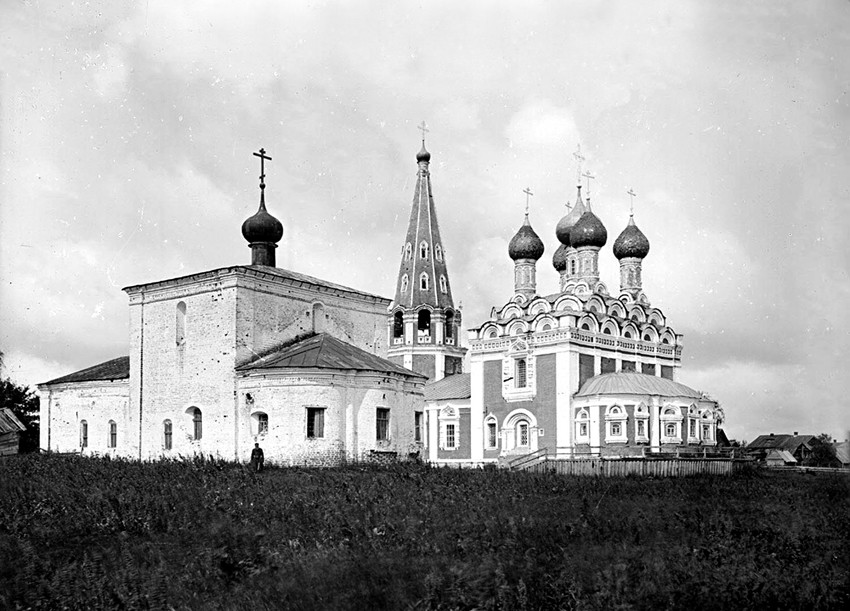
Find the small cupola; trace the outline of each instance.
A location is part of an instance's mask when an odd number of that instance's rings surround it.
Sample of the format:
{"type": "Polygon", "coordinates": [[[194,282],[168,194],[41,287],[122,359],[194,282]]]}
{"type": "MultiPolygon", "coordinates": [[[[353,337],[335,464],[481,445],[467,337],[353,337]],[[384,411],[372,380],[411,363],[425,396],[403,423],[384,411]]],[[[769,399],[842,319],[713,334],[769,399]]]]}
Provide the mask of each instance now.
{"type": "Polygon", "coordinates": [[[252,251],[252,260],[251,265],[275,266],[275,251],[277,244],[282,238],[284,230],[280,221],[268,212],[265,205],[264,194],[265,186],[264,161],[272,159],[265,155],[264,149],[260,149],[260,153],[252,153],[261,159],[260,192],[260,202],[258,211],[242,223],[242,235],[247,240],[252,251]]]}
{"type": "Polygon", "coordinates": [[[530,225],[528,214],[526,214],[523,224],[509,243],[508,252],[511,259],[515,261],[523,259],[527,259],[537,261],[542,257],[545,248],[542,241],[530,225]]]}
{"type": "Polygon", "coordinates": [[[613,246],[613,253],[618,260],[626,258],[638,258],[642,259],[646,257],[650,249],[650,245],[647,238],[634,222],[633,215],[630,215],[628,223],[626,227],[617,238],[613,246]]]}

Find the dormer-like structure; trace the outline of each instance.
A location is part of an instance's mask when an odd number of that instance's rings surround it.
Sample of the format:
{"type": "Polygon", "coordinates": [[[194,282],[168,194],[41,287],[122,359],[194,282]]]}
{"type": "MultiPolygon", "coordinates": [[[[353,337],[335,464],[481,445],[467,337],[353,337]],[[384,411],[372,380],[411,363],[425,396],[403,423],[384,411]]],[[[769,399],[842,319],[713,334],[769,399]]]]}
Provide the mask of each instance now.
{"type": "Polygon", "coordinates": [[[465,350],[459,346],[460,311],[454,306],[446,261],[446,252],[441,238],[431,186],[429,166],[431,155],[426,149],[423,136],[421,151],[416,155],[417,175],[410,217],[404,245],[401,250],[401,259],[394,301],[390,308],[388,324],[389,339],[388,359],[425,376],[434,381],[455,373],[461,373],[465,350]]]}

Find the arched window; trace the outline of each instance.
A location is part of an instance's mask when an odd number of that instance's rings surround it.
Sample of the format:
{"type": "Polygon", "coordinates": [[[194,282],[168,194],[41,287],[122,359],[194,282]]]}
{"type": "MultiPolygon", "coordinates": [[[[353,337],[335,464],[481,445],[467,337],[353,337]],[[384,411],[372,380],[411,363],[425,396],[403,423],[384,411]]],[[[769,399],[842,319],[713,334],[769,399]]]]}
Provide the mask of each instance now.
{"type": "Polygon", "coordinates": [[[442,293],[447,293],[447,283],[445,275],[441,275],[439,281],[440,285],[440,289],[442,293]]]}
{"type": "Polygon", "coordinates": [[[520,358],[516,360],[515,367],[515,388],[525,388],[527,384],[527,363],[525,358],[520,358]]]}
{"type": "Polygon", "coordinates": [[[628,330],[627,329],[624,333],[624,338],[628,339],[632,339],[632,333],[628,330]]]}
{"type": "Polygon", "coordinates": [[[417,327],[419,337],[426,336],[430,336],[431,319],[430,310],[424,309],[419,311],[417,319],[417,327]]]}
{"type": "Polygon", "coordinates": [[[428,290],[429,288],[429,279],[427,273],[423,272],[420,277],[420,289],[423,290],[428,290]]]}
{"type": "Polygon", "coordinates": [[[428,258],[429,251],[429,247],[427,242],[426,241],[422,241],[419,248],[420,252],[420,256],[423,260],[428,258]]]}
{"type": "Polygon", "coordinates": [[[485,421],[484,432],[485,430],[485,448],[490,449],[494,449],[497,447],[498,439],[498,430],[496,418],[491,415],[485,421]]]}
{"type": "Polygon", "coordinates": [[[546,324],[543,324],[540,330],[543,332],[551,330],[552,326],[548,323],[544,323],[546,324]]]}
{"type": "Polygon", "coordinates": [[[434,248],[435,257],[437,261],[442,261],[443,255],[442,249],[440,244],[436,244],[434,248]]]}
{"type": "Polygon", "coordinates": [[[109,448],[117,448],[117,423],[110,419],[108,429],[108,444],[107,444],[109,448]]]}
{"type": "Polygon", "coordinates": [[[263,412],[255,412],[252,416],[254,423],[255,435],[263,436],[267,434],[269,429],[269,419],[267,414],[263,412]]]}
{"type": "Polygon", "coordinates": [[[323,304],[319,303],[314,303],[312,307],[312,318],[313,332],[318,334],[324,332],[325,317],[323,304]]]}
{"type": "Polygon", "coordinates": [[[585,322],[581,325],[581,329],[584,330],[589,331],[591,330],[590,325],[586,322],[585,322]]]}
{"type": "Polygon", "coordinates": [[[577,438],[586,440],[589,436],[589,413],[583,409],[576,415],[576,434],[577,438]]]}
{"type": "Polygon", "coordinates": [[[192,416],[193,434],[193,440],[201,440],[203,435],[202,417],[202,413],[200,409],[195,407],[189,409],[192,416]]]}
{"type": "Polygon", "coordinates": [[[403,315],[401,311],[397,311],[394,315],[393,320],[393,338],[402,338],[404,335],[404,326],[403,315]]]}
{"type": "Polygon", "coordinates": [[[577,265],[576,260],[572,260],[571,263],[571,274],[576,274],[577,270],[577,265]]]}
{"type": "Polygon", "coordinates": [[[405,260],[410,260],[412,256],[412,246],[410,243],[406,243],[404,251],[405,255],[404,253],[405,260]]]}
{"type": "Polygon", "coordinates": [[[82,420],[80,423],[80,447],[84,449],[88,447],[88,424],[86,420],[82,420]]]}
{"type": "Polygon", "coordinates": [[[406,293],[407,289],[408,289],[409,279],[407,274],[404,274],[401,279],[401,285],[400,289],[402,294],[406,293]]]}
{"type": "Polygon", "coordinates": [[[176,343],[179,347],[185,343],[186,333],[186,306],[185,302],[181,301],[177,304],[176,311],[176,343]]]}
{"type": "Polygon", "coordinates": [[[172,421],[168,419],[163,421],[163,448],[166,450],[171,450],[173,446],[173,428],[172,421]]]}
{"type": "Polygon", "coordinates": [[[444,332],[445,338],[449,339],[453,338],[454,316],[453,312],[449,311],[445,314],[445,319],[444,332]]]}
{"type": "Polygon", "coordinates": [[[516,447],[529,447],[529,422],[526,420],[519,420],[516,425],[516,447]]]}

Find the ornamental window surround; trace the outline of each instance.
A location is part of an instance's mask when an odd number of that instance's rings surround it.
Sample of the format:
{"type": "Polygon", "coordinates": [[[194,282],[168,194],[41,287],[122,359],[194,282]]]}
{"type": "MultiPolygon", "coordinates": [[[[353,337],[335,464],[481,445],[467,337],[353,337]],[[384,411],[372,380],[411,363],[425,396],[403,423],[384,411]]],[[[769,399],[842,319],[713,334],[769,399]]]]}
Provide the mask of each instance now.
{"type": "Polygon", "coordinates": [[[440,443],[439,448],[445,450],[454,450],[458,448],[459,443],[459,412],[454,406],[446,406],[439,414],[440,443]]]}
{"type": "Polygon", "coordinates": [[[409,283],[409,279],[408,274],[404,273],[401,279],[401,281],[400,290],[402,294],[406,293],[408,288],[409,283]]]}
{"type": "Polygon", "coordinates": [[[645,403],[642,403],[636,406],[634,413],[635,425],[635,442],[645,442],[649,441],[649,410],[645,403]]]}
{"type": "Polygon", "coordinates": [[[439,280],[440,288],[441,292],[445,294],[446,292],[447,294],[447,283],[445,275],[441,275],[439,280]]]}
{"type": "Polygon", "coordinates": [[[434,250],[435,257],[437,261],[442,261],[443,257],[443,254],[442,249],[440,244],[436,244],[438,245],[435,245],[434,250]]]}
{"type": "Polygon", "coordinates": [[[575,429],[576,441],[580,443],[589,443],[589,414],[586,409],[582,409],[576,416],[575,421],[575,429]]]}
{"type": "Polygon", "coordinates": [[[608,408],[605,415],[606,427],[606,431],[605,442],[625,442],[628,440],[627,431],[627,424],[628,418],[625,410],[622,406],[614,405],[608,408]]]}
{"type": "Polygon", "coordinates": [[[680,409],[674,406],[668,406],[663,409],[660,417],[662,429],[661,428],[662,436],[661,443],[677,443],[682,442],[681,429],[683,418],[680,409]]]}
{"type": "Polygon", "coordinates": [[[429,246],[427,242],[423,241],[422,241],[419,248],[420,252],[420,256],[421,258],[426,260],[428,259],[429,251],[429,246]]]}
{"type": "Polygon", "coordinates": [[[405,260],[410,260],[412,256],[412,246],[409,242],[405,244],[404,251],[404,256],[405,260]]]}
{"type": "Polygon", "coordinates": [[[429,278],[427,273],[423,272],[420,276],[420,290],[428,290],[429,288],[429,278]]]}

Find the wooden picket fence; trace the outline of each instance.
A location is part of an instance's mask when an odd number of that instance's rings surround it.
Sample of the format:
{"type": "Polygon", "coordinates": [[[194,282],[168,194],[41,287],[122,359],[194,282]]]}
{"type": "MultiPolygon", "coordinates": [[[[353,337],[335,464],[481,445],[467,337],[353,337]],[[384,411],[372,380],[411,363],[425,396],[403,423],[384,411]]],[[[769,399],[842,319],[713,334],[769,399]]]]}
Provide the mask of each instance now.
{"type": "Polygon", "coordinates": [[[512,469],[541,473],[545,472],[579,476],[610,477],[638,476],[645,477],[678,477],[707,474],[714,475],[730,475],[743,467],[751,465],[753,461],[736,459],[729,455],[703,456],[698,455],[684,456],[667,455],[655,456],[650,455],[631,457],[578,456],[568,458],[560,458],[557,452],[550,453],[545,448],[536,452],[515,459],[510,464],[512,469]]]}

